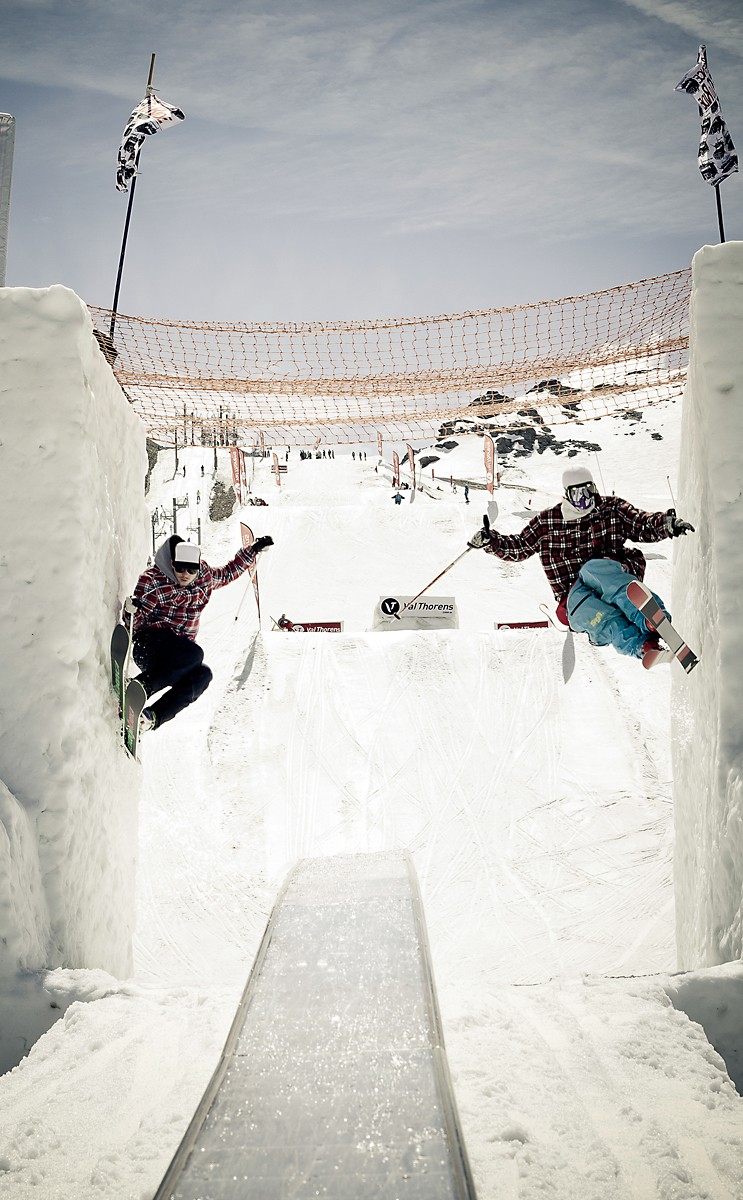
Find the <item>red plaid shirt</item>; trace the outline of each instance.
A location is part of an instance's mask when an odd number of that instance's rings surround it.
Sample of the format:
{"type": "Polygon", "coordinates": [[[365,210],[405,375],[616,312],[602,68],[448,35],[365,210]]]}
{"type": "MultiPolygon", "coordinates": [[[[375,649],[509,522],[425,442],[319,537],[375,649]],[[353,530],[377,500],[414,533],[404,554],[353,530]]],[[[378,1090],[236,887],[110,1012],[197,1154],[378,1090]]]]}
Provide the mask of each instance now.
{"type": "Polygon", "coordinates": [[[237,579],[256,559],[252,550],[243,548],[223,568],[213,568],[202,559],[200,571],[193,582],[185,586],[176,585],[156,564],[141,575],[134,590],[134,598],[138,605],[134,621],[134,634],[153,628],[165,628],[194,641],[198,633],[200,616],[213,591],[237,579]]]}
{"type": "Polygon", "coordinates": [[[538,553],[556,599],[560,602],[565,599],[584,563],[593,558],[613,559],[627,566],[632,574],[643,580],[646,564],[640,549],[623,545],[627,537],[635,541],[656,542],[671,536],[668,529],[666,512],[649,513],[637,509],[619,497],[607,496],[599,499],[594,510],[576,521],[567,521],[563,516],[560,504],[540,512],[517,535],[505,535],[491,530],[491,544],[485,551],[505,560],[522,561],[538,553]]]}

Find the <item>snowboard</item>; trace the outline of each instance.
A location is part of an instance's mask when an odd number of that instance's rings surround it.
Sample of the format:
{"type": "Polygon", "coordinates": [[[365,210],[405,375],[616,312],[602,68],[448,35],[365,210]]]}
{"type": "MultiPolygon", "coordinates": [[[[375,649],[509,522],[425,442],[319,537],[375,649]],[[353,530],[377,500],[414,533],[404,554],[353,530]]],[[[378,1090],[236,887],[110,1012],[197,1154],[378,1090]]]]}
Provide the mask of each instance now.
{"type": "Polygon", "coordinates": [[[649,589],[638,580],[633,580],[627,585],[626,594],[629,600],[642,614],[646,620],[665,642],[687,674],[691,672],[699,661],[697,656],[684,641],[660,607],[649,589]]]}
{"type": "Polygon", "coordinates": [[[140,721],[141,714],[147,702],[147,693],[139,680],[135,679],[128,682],[125,693],[124,704],[124,746],[133,759],[137,759],[140,721]]]}
{"type": "Polygon", "coordinates": [[[111,685],[118,702],[119,715],[123,718],[124,700],[126,685],[126,666],[131,642],[130,631],[123,622],[119,622],[115,627],[112,634],[110,651],[111,661],[111,685]]]}
{"type": "Polygon", "coordinates": [[[110,650],[111,664],[111,686],[118,703],[118,711],[121,724],[120,729],[128,750],[126,728],[127,706],[127,675],[132,639],[133,618],[136,606],[135,601],[128,597],[123,606],[122,620],[118,622],[112,633],[110,650]]]}

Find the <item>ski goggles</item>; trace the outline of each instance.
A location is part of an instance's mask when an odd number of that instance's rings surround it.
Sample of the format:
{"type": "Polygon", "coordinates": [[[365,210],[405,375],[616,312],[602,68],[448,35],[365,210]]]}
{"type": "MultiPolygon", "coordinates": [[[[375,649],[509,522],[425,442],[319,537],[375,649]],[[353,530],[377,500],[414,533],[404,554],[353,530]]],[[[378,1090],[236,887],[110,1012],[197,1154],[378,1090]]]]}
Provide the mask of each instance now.
{"type": "Polygon", "coordinates": [[[200,571],[200,563],[186,562],[175,562],[173,565],[175,573],[187,573],[195,575],[200,571]]]}
{"type": "Polygon", "coordinates": [[[566,489],[566,497],[571,505],[576,509],[580,511],[586,511],[593,506],[598,495],[598,491],[593,481],[589,481],[585,483],[569,485],[566,489]]]}

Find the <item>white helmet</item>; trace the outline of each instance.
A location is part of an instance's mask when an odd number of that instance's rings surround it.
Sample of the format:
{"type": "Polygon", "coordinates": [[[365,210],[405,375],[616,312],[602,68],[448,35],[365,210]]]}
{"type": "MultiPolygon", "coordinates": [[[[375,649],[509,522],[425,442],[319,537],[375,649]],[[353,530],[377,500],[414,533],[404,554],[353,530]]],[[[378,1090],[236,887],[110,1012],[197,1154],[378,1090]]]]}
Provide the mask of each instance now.
{"type": "Polygon", "coordinates": [[[599,493],[590,470],[585,465],[566,469],[563,473],[562,482],[566,501],[573,509],[582,514],[592,511],[595,506],[599,493]]]}

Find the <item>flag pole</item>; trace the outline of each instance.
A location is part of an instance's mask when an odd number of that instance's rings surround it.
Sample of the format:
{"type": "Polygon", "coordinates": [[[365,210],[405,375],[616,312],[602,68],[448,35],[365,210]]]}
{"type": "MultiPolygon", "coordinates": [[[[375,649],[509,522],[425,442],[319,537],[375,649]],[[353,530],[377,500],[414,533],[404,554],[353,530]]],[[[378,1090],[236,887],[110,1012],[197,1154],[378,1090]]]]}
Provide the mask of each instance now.
{"type": "Polygon", "coordinates": [[[720,194],[720,184],[715,185],[717,211],[720,239],[721,244],[725,242],[725,237],[723,223],[723,218],[720,194]]]}
{"type": "MultiPolygon", "coordinates": [[[[132,179],[124,228],[114,295],[112,307],[112,313],[109,332],[109,337],[113,340],[124,261],[133,202],[137,177],[135,173],[132,179]]],[[[151,88],[156,54],[152,52],[147,87],[148,94],[151,88]]]]}

